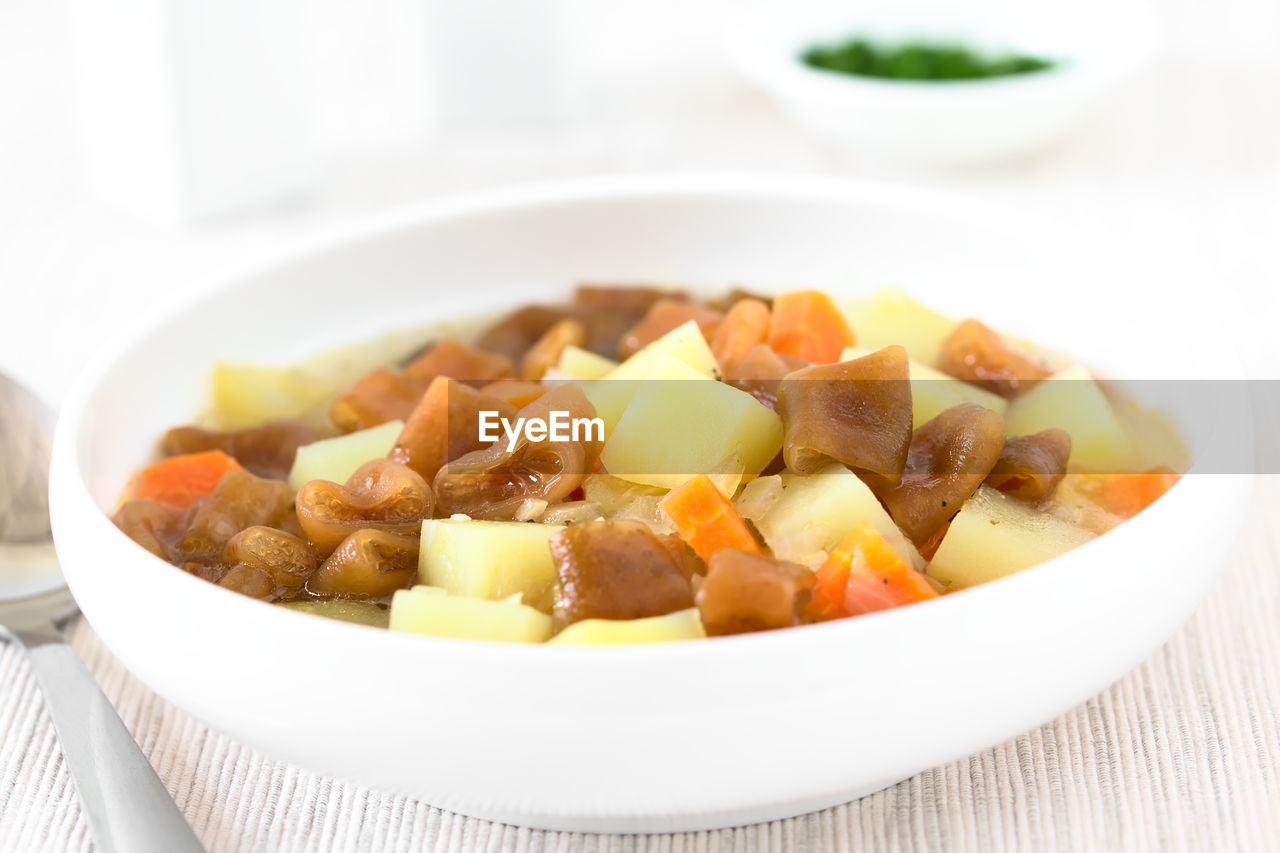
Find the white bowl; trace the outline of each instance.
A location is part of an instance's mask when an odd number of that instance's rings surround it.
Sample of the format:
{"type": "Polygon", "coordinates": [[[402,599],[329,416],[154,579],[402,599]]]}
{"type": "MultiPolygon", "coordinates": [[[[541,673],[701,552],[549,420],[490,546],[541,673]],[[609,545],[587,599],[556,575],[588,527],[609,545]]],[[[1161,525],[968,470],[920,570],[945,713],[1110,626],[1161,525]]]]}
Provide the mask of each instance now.
{"type": "Polygon", "coordinates": [[[1141,3],[1112,3],[1091,13],[1087,5],[979,2],[962,4],[919,0],[884,4],[770,4],[743,18],[729,46],[732,62],[744,76],[775,96],[798,121],[822,136],[878,158],[912,163],[950,166],[1002,159],[1038,149],[1057,139],[1097,113],[1117,90],[1151,61],[1156,40],[1153,19],[1141,3]],[[1059,60],[1060,66],[1043,72],[977,81],[914,82],[859,77],[811,68],[799,59],[806,48],[854,34],[887,43],[916,38],[1001,51],[1009,50],[1059,60]]]}
{"type": "Polygon", "coordinates": [[[1189,377],[1224,370],[1222,337],[1199,325],[1196,308],[1165,286],[1153,300],[1133,282],[1169,280],[1054,228],[917,192],[831,180],[751,177],[640,176],[493,192],[409,208],[339,232],[242,276],[96,361],[68,397],[55,440],[52,491],[54,531],[67,578],[89,622],[124,665],[174,705],[277,759],[423,799],[442,808],[516,824],[578,830],[651,831],[713,827],[777,818],[840,803],[1014,736],[1087,699],[1150,654],[1186,619],[1213,580],[1247,503],[1247,488],[1228,477],[1188,477],[1138,518],[1076,551],[1010,578],[913,607],[800,629],[691,643],[621,648],[550,648],[438,640],[328,621],[260,603],[198,580],[149,555],[115,529],[107,518],[132,468],[146,459],[158,434],[198,411],[213,359],[284,361],[393,328],[558,296],[581,279],[817,287],[848,294],[899,283],[925,301],[1084,355],[1118,373],[1197,368],[1189,377]]]}

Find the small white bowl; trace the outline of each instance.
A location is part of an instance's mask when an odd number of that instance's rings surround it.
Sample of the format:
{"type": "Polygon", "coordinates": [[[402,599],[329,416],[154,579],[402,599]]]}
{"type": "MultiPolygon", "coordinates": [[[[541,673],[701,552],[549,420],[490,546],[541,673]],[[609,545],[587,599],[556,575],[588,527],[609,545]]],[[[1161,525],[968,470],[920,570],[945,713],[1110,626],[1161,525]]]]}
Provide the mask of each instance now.
{"type": "Polygon", "coordinates": [[[769,5],[746,15],[730,40],[730,60],[744,76],[772,94],[797,120],[820,135],[876,158],[915,164],[949,166],[999,160],[1043,148],[1097,113],[1123,84],[1151,62],[1157,40],[1154,19],[1140,3],[1114,3],[1099,11],[1075,4],[1013,3],[1015,4],[906,2],[884,5],[830,4],[769,5]],[[856,76],[812,68],[800,59],[804,51],[815,44],[828,44],[856,34],[887,45],[910,40],[954,44],[1001,53],[1013,52],[1052,59],[1059,65],[1046,71],[975,81],[898,81],[856,76]]]}
{"type": "Polygon", "coordinates": [[[766,821],[839,803],[1013,737],[1092,696],[1154,651],[1189,615],[1223,564],[1248,502],[1248,484],[1227,476],[1187,477],[1136,519],[1066,555],[1006,579],[910,607],[769,634],[633,647],[565,648],[456,641],[393,633],[292,612],[219,588],[168,565],[127,539],[108,519],[132,468],[144,462],[164,428],[188,420],[206,398],[209,365],[217,360],[281,363],[386,331],[560,297],[578,280],[659,281],[772,289],[815,286],[846,297],[892,283],[955,316],[975,316],[1056,349],[1072,351],[1118,376],[1170,374],[1187,378],[1232,374],[1224,335],[1206,324],[1190,289],[1167,286],[1171,277],[1050,226],[927,193],[830,179],[687,175],[633,177],[494,191],[419,205],[344,228],[224,282],[224,286],[97,359],[66,398],[53,449],[50,504],[57,549],[70,587],[96,632],[123,664],[163,697],[206,723],[278,759],[419,798],[443,808],[510,823],[571,830],[671,831],[766,821]]]}

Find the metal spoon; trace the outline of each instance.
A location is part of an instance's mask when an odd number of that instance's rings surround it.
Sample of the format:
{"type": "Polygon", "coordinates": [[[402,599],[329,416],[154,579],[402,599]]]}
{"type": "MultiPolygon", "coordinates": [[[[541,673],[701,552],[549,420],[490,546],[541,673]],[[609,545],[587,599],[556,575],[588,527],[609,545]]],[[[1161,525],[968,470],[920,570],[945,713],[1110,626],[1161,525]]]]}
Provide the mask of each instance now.
{"type": "Polygon", "coordinates": [[[79,613],[58,569],[51,542],[47,492],[52,415],[46,406],[23,387],[0,373],[0,638],[6,635],[25,647],[99,851],[202,852],[203,848],[155,772],[80,658],[62,637],[61,626],[79,613]]]}

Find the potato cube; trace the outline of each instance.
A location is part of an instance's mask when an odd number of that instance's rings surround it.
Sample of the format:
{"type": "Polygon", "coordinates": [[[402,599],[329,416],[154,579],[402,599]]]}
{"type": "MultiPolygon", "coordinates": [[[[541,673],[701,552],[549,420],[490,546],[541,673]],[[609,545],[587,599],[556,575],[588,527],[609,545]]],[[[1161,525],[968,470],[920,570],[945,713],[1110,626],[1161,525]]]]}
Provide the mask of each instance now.
{"type": "Polygon", "coordinates": [[[587,619],[570,625],[550,640],[550,644],[569,645],[612,645],[663,642],[703,638],[707,637],[696,608],[690,608],[662,616],[625,620],[587,619]]]}
{"type": "Polygon", "coordinates": [[[1110,403],[1085,367],[1077,365],[1054,374],[1010,402],[1006,415],[1006,431],[1009,436],[1029,435],[1053,427],[1061,428],[1070,434],[1073,443],[1067,470],[1075,472],[1110,473],[1132,473],[1142,470],[1136,450],[1110,403]]]}
{"type": "Polygon", "coordinates": [[[1094,538],[1093,534],[1036,509],[1032,505],[984,485],[965,503],[953,520],[927,569],[928,575],[949,588],[964,588],[1005,576],[1053,558],[1094,538]]]}
{"type": "Polygon", "coordinates": [[[219,363],[212,370],[212,405],[211,420],[217,428],[230,430],[258,426],[271,421],[289,418],[301,419],[312,425],[327,425],[327,406],[338,387],[299,368],[285,367],[261,367],[237,364],[219,363]]]}
{"type": "Polygon", "coordinates": [[[640,383],[602,452],[602,462],[611,475],[630,481],[670,489],[678,486],[696,474],[711,472],[724,475],[725,493],[732,494],[744,476],[756,476],[780,451],[783,438],[782,422],[778,415],[747,393],[702,375],[696,370],[667,356],[655,356],[655,372],[663,378],[640,383]],[[725,471],[731,460],[735,468],[740,459],[743,475],[725,471]]]}
{"type": "Polygon", "coordinates": [[[633,355],[599,381],[588,382],[584,386],[584,391],[605,424],[605,434],[608,438],[637,390],[648,380],[679,378],[689,373],[679,368],[688,367],[705,378],[718,377],[718,366],[696,322],[691,320],[660,338],[633,355]]]}
{"type": "Polygon", "coordinates": [[[618,367],[617,362],[576,346],[568,346],[562,352],[556,368],[564,375],[581,380],[592,380],[602,378],[618,367]]]}
{"type": "Polygon", "coordinates": [[[562,526],[518,522],[459,519],[436,519],[423,521],[419,560],[419,579],[422,583],[442,588],[455,595],[496,601],[520,593],[525,604],[547,612],[551,610],[557,577],[548,542],[562,526]]]}
{"type": "Polygon", "coordinates": [[[327,480],[342,484],[362,465],[369,461],[386,457],[393,447],[403,427],[403,421],[395,420],[378,426],[323,440],[299,447],[288,480],[290,487],[296,491],[311,480],[327,480]]]}
{"type": "Polygon", "coordinates": [[[867,521],[916,569],[923,567],[924,561],[915,548],[906,538],[866,484],[842,464],[833,463],[808,476],[787,472],[782,475],[782,494],[755,524],[778,559],[809,565],[822,562],[827,552],[838,544],[859,522],[867,521]]]}
{"type": "Polygon", "coordinates": [[[936,367],[941,344],[955,326],[955,321],[916,302],[897,289],[882,289],[868,298],[851,305],[846,313],[861,347],[873,350],[896,344],[904,347],[912,361],[927,367],[936,367]]]}
{"type": "Polygon", "coordinates": [[[489,641],[539,643],[551,636],[552,622],[550,617],[511,598],[497,601],[452,596],[441,590],[423,586],[416,586],[410,589],[397,591],[392,598],[389,630],[433,636],[489,641]]]}

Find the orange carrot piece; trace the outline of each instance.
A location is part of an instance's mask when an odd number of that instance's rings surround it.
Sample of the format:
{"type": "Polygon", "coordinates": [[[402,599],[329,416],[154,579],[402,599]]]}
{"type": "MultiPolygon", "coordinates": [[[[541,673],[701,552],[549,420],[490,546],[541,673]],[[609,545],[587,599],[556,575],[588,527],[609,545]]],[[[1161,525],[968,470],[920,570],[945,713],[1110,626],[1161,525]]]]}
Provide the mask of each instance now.
{"type": "Polygon", "coordinates": [[[1122,518],[1129,519],[1149,506],[1179,481],[1180,475],[1170,472],[1156,471],[1146,473],[1113,475],[1107,479],[1103,486],[1101,499],[1103,507],[1112,513],[1122,518]]]}
{"type": "Polygon", "coordinates": [[[736,367],[754,347],[765,342],[768,335],[770,322],[770,309],[763,301],[745,297],[734,304],[717,326],[710,343],[711,349],[722,372],[726,373],[736,367]]]}
{"type": "Polygon", "coordinates": [[[815,364],[827,364],[837,362],[844,348],[856,343],[856,337],[839,310],[826,294],[816,291],[795,291],[777,296],[773,302],[767,343],[778,353],[793,355],[815,364]]]}
{"type": "Polygon", "coordinates": [[[697,476],[670,492],[662,500],[661,507],[675,524],[678,534],[702,560],[707,561],[713,553],[723,548],[733,548],[755,554],[762,554],[761,548],[745,522],[731,503],[720,491],[706,474],[697,476]]]}
{"type": "Polygon", "coordinates": [[[219,449],[175,456],[157,462],[143,469],[139,474],[136,497],[150,500],[177,509],[185,509],[191,506],[195,500],[211,493],[226,473],[242,467],[234,458],[219,449]]]}
{"type": "Polygon", "coordinates": [[[923,575],[910,567],[869,522],[861,522],[834,548],[818,571],[812,598],[806,609],[807,616],[819,621],[859,615],[937,597],[938,593],[923,575]]]}
{"type": "Polygon", "coordinates": [[[479,389],[480,393],[504,400],[519,409],[527,405],[542,396],[549,388],[537,382],[515,379],[500,379],[483,386],[479,389]]]}

